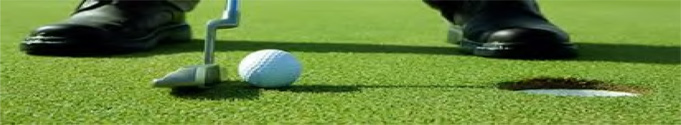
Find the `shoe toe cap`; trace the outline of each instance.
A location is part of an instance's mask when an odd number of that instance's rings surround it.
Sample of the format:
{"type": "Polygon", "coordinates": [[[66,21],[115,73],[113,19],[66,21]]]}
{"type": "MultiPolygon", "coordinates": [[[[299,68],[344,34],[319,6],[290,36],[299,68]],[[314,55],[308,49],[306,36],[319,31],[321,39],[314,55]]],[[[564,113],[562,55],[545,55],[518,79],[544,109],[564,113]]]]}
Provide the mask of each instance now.
{"type": "Polygon", "coordinates": [[[509,29],[505,29],[492,32],[487,38],[486,42],[511,43],[519,43],[544,44],[561,43],[565,43],[569,42],[569,38],[563,33],[555,32],[544,30],[533,29],[521,28],[511,28],[509,29]]]}
{"type": "Polygon", "coordinates": [[[46,25],[38,28],[32,31],[26,41],[42,41],[61,42],[59,41],[66,42],[66,41],[73,42],[77,42],[99,40],[103,40],[109,38],[110,34],[105,30],[98,28],[88,26],[72,24],[54,24],[50,25],[46,25]]]}

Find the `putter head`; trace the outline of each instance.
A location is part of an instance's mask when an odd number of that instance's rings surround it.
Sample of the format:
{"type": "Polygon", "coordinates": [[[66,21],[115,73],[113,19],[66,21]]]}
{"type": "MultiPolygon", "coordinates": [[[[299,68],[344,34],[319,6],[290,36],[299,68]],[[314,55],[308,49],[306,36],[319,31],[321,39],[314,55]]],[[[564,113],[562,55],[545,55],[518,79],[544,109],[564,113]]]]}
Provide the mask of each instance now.
{"type": "Polygon", "coordinates": [[[199,65],[184,67],[172,72],[161,78],[153,80],[153,86],[156,87],[179,88],[190,87],[209,88],[221,82],[220,69],[218,65],[214,63],[213,55],[217,29],[225,29],[238,27],[239,21],[238,0],[227,0],[227,5],[224,11],[221,19],[211,20],[207,23],[207,29],[204,50],[204,65],[199,65]]]}
{"type": "Polygon", "coordinates": [[[218,84],[221,80],[220,73],[220,69],[218,65],[212,64],[206,65],[199,65],[183,67],[173,72],[169,73],[165,76],[161,78],[153,80],[153,86],[156,87],[174,88],[177,87],[190,87],[209,88],[210,86],[218,84]]]}

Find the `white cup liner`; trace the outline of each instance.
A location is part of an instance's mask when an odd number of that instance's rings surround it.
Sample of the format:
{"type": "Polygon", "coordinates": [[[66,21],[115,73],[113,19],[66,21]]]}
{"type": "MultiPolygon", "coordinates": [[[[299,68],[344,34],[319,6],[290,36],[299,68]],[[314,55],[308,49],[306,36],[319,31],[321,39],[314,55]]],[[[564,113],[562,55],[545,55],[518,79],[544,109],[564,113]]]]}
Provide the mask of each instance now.
{"type": "Polygon", "coordinates": [[[633,96],[637,96],[640,94],[626,92],[616,91],[601,90],[585,89],[528,89],[526,90],[519,90],[517,91],[532,94],[557,95],[555,96],[573,96],[592,97],[624,97],[633,96]]]}

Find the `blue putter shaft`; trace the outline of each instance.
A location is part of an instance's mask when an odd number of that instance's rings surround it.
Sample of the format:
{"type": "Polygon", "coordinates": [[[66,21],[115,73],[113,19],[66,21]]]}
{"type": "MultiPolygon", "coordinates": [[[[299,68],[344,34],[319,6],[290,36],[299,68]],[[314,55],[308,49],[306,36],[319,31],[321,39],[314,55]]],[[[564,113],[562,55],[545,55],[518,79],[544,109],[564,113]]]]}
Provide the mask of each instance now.
{"type": "Polygon", "coordinates": [[[239,7],[239,1],[237,0],[226,0],[227,4],[224,11],[223,12],[221,19],[210,20],[207,24],[207,29],[205,41],[204,52],[204,64],[213,64],[214,62],[214,56],[213,56],[216,37],[216,33],[218,29],[227,29],[234,28],[238,27],[239,23],[240,16],[239,7]]]}

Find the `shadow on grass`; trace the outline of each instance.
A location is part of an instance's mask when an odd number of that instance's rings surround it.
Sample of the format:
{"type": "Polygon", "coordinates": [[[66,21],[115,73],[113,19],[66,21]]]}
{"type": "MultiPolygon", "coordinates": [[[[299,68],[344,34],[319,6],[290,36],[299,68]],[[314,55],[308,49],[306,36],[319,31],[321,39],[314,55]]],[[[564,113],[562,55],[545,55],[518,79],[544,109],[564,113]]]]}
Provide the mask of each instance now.
{"type": "MultiPolygon", "coordinates": [[[[280,49],[288,51],[309,52],[342,52],[365,53],[400,53],[423,54],[452,55],[464,56],[453,44],[452,47],[437,47],[417,46],[395,45],[366,44],[344,43],[315,43],[293,42],[265,41],[217,41],[215,51],[254,51],[262,49],[280,49]]],[[[677,64],[681,63],[681,47],[677,46],[651,46],[643,45],[621,44],[580,43],[576,42],[579,49],[580,56],[572,61],[602,61],[615,62],[638,63],[663,64],[677,64]]],[[[169,45],[159,48],[151,52],[132,54],[120,56],[115,56],[124,58],[137,57],[144,57],[163,54],[171,54],[189,52],[199,52],[203,51],[203,40],[199,39],[193,41],[188,43],[169,45]]]]}
{"type": "Polygon", "coordinates": [[[283,88],[277,89],[273,89],[273,90],[293,92],[300,93],[332,93],[355,92],[360,91],[363,89],[386,88],[388,89],[399,88],[403,88],[426,89],[434,89],[449,88],[472,89],[492,89],[495,87],[487,86],[483,86],[461,85],[294,85],[294,86],[283,88]]]}
{"type": "MultiPolygon", "coordinates": [[[[343,52],[366,53],[402,53],[425,54],[454,55],[461,55],[460,51],[456,51],[455,47],[435,47],[419,46],[397,45],[364,44],[348,43],[316,43],[294,42],[266,41],[226,41],[221,40],[216,41],[215,50],[216,52],[235,51],[254,51],[264,49],[279,49],[288,51],[307,52],[317,52],[321,53],[332,52],[343,52]]],[[[188,43],[165,45],[150,52],[134,54],[130,54],[116,57],[143,57],[164,54],[171,54],[189,52],[203,52],[204,41],[200,39],[196,39],[188,43]]]]}
{"type": "Polygon", "coordinates": [[[227,81],[223,83],[213,87],[214,88],[206,89],[187,88],[179,89],[174,89],[169,93],[176,97],[187,99],[208,100],[240,100],[244,99],[246,100],[250,100],[258,98],[260,94],[260,89],[252,87],[242,82],[227,81]]]}
{"type": "Polygon", "coordinates": [[[426,89],[439,89],[446,88],[469,89],[495,89],[495,86],[484,86],[462,85],[294,85],[289,87],[268,89],[249,86],[248,84],[241,82],[228,82],[206,90],[194,89],[175,89],[171,91],[171,95],[181,98],[187,99],[206,100],[248,100],[257,99],[260,95],[262,91],[278,91],[298,93],[344,93],[359,92],[363,89],[367,89],[384,88],[388,89],[401,88],[426,89]]]}
{"type": "Polygon", "coordinates": [[[580,56],[575,60],[584,61],[604,61],[617,62],[638,63],[661,64],[681,64],[681,46],[653,46],[643,45],[621,44],[609,44],[587,43],[577,43],[579,50],[580,56]]]}

